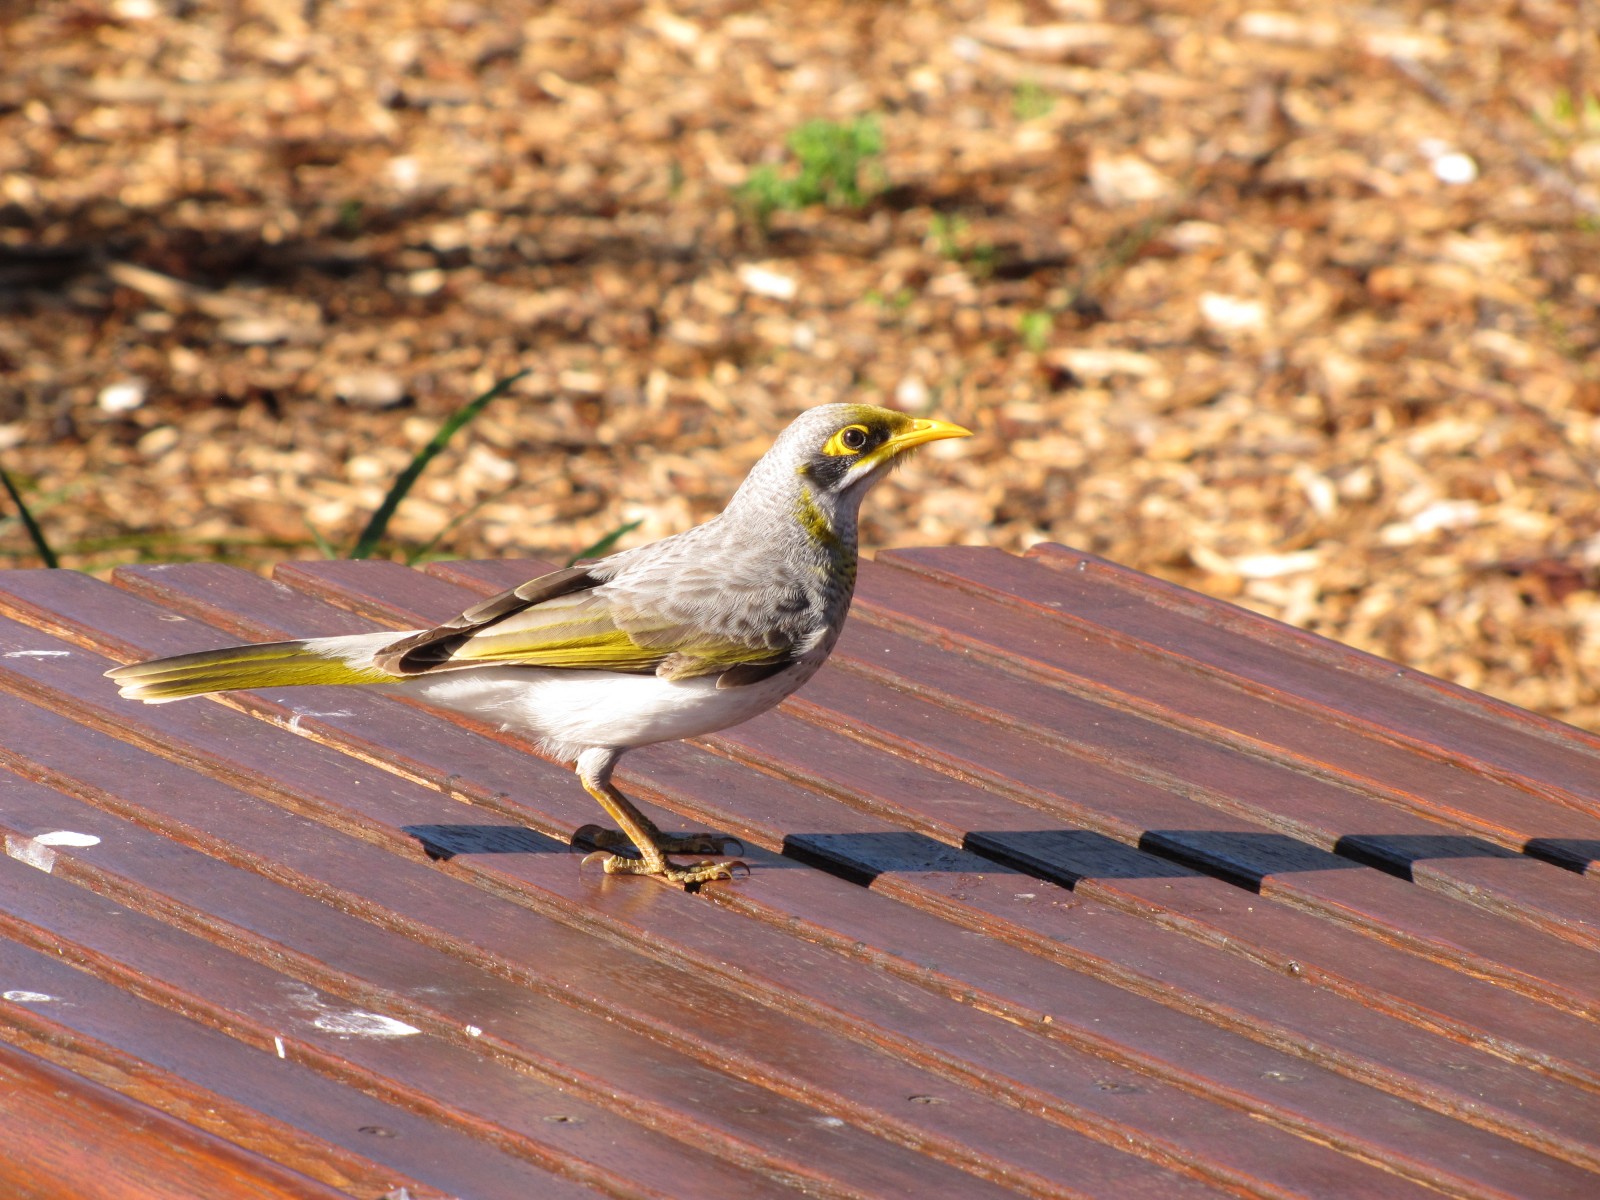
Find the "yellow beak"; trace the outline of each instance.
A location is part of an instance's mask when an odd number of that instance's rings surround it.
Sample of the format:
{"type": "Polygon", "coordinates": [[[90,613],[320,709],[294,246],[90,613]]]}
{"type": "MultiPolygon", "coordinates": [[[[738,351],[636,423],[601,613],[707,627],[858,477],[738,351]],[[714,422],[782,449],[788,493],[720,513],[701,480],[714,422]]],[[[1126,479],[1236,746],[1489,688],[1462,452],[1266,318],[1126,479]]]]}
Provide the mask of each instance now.
{"type": "Polygon", "coordinates": [[[932,441],[972,436],[971,431],[953,423],[934,419],[916,418],[910,422],[909,427],[884,442],[875,456],[894,457],[910,449],[932,441]]]}

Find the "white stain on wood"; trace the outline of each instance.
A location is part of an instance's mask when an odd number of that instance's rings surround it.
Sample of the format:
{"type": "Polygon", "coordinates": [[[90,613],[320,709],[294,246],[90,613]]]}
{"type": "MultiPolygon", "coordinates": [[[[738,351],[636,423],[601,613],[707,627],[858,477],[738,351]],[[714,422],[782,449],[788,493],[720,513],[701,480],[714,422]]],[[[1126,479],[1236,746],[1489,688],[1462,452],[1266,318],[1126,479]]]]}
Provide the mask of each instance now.
{"type": "Polygon", "coordinates": [[[48,873],[52,872],[56,861],[56,853],[46,845],[41,845],[33,839],[12,834],[5,837],[5,851],[8,856],[25,864],[48,873]]]}
{"type": "Polygon", "coordinates": [[[100,844],[102,839],[95,835],[72,831],[61,830],[38,835],[32,840],[37,843],[49,846],[90,847],[100,844]]]}
{"type": "Polygon", "coordinates": [[[303,985],[290,984],[290,998],[297,1007],[313,1014],[311,1023],[315,1028],[344,1037],[386,1038],[405,1037],[419,1034],[422,1030],[397,1019],[380,1014],[353,1009],[337,1008],[327,1003],[312,989],[303,985]]]}
{"type": "Polygon", "coordinates": [[[57,856],[54,846],[85,847],[97,845],[101,840],[98,836],[70,831],[52,831],[32,837],[9,833],[5,840],[5,851],[8,857],[48,873],[53,872],[57,856]]]}
{"type": "Polygon", "coordinates": [[[301,723],[304,718],[333,718],[344,717],[353,715],[350,710],[342,709],[322,711],[303,710],[295,713],[293,717],[283,723],[284,727],[293,732],[301,733],[301,723]]]}
{"type": "Polygon", "coordinates": [[[320,1029],[343,1036],[386,1038],[411,1036],[421,1033],[420,1029],[388,1016],[355,1010],[325,1012],[314,1019],[313,1024],[320,1029]]]}

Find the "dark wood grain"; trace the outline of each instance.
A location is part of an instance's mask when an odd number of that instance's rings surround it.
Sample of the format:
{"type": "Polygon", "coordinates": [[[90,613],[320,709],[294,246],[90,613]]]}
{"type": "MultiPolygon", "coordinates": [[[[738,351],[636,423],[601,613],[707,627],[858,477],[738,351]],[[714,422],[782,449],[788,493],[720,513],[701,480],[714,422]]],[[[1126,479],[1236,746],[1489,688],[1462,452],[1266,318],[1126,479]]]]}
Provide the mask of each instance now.
{"type": "MultiPolygon", "coordinates": [[[[1118,641],[1069,633],[1063,619],[1036,618],[1000,601],[909,570],[871,572],[863,578],[858,614],[903,634],[955,641],[1011,672],[1023,671],[1053,688],[1028,692],[1044,701],[1058,690],[1084,701],[1195,734],[1197,739],[1248,769],[1254,760],[1312,778],[1345,790],[1349,813],[1370,812],[1379,820],[1413,813],[1443,833],[1457,832],[1519,852],[1532,840],[1600,847],[1600,816],[1484,770],[1479,762],[1422,755],[1381,729],[1352,727],[1330,720],[1311,721],[1270,692],[1249,691],[1222,670],[1196,672],[1178,656],[1162,653],[1130,658],[1118,641]]],[[[1581,853],[1565,865],[1584,870],[1591,857],[1581,853]]],[[[1600,779],[1597,760],[1589,785],[1600,779]]],[[[1008,572],[1017,560],[1002,558],[1008,572]]],[[[1396,860],[1410,862],[1401,850],[1396,860]]]]}
{"type": "Polygon", "coordinates": [[[5,1002],[0,1038],[90,1080],[358,1197],[381,1197],[403,1188],[420,1200],[464,1193],[483,1200],[520,1200],[529,1195],[572,1197],[593,1193],[492,1146],[322,1076],[272,1047],[257,1047],[170,1010],[64,962],[60,954],[39,952],[8,939],[0,939],[0,966],[15,998],[5,1002]]]}
{"type": "MultiPolygon", "coordinates": [[[[724,964],[729,957],[747,958],[756,948],[748,927],[725,939],[725,946],[718,947],[717,958],[712,958],[713,963],[720,959],[724,964]]],[[[1094,1107],[1117,1107],[1117,1091],[1107,1092],[1090,1077],[1083,1080],[1080,1103],[1087,1102],[1094,1107]]],[[[1185,1122],[1183,1127],[1186,1140],[1194,1137],[1194,1146],[1200,1146],[1204,1144],[1206,1124],[1194,1122],[1185,1122]],[[1189,1134],[1189,1123],[1195,1124],[1195,1134],[1189,1134]]],[[[1277,1153],[1286,1155],[1286,1161],[1291,1165],[1305,1155],[1307,1151],[1295,1146],[1293,1141],[1286,1141],[1277,1153]]],[[[1079,1178],[1086,1178],[1093,1165],[1091,1157],[1080,1150],[1077,1154],[1077,1164],[1074,1168],[1079,1178]]],[[[782,944],[771,952],[772,959],[789,965],[794,957],[794,947],[782,944]]],[[[826,979],[818,978],[813,983],[813,990],[817,990],[820,983],[823,994],[834,995],[838,985],[837,979],[826,979]]],[[[587,813],[587,797],[582,797],[581,792],[568,785],[562,795],[573,795],[581,813],[587,813]]],[[[513,770],[525,776],[528,765],[520,754],[509,758],[509,770],[513,770]]],[[[1086,1114],[1074,1114],[1070,1108],[1061,1114],[1068,1119],[1083,1122],[1093,1119],[1093,1111],[1086,1114]]],[[[901,1038],[912,1057],[917,1055],[917,1042],[908,1038],[901,1038]]],[[[472,754],[467,754],[463,762],[482,762],[483,755],[481,750],[472,754]]],[[[1250,1133],[1251,1144],[1261,1141],[1261,1132],[1257,1124],[1250,1133]]],[[[1023,1050],[1013,1057],[1032,1065],[1032,1055],[1023,1050]]],[[[818,1014],[824,1022],[837,1020],[836,1014],[818,1014]]],[[[1062,1111],[1061,1099],[1056,1099],[1050,1109],[1062,1111]]],[[[944,1106],[933,1106],[933,1112],[944,1113],[944,1106]]],[[[743,982],[750,978],[748,973],[741,973],[739,981],[743,982]]],[[[1329,1163],[1323,1170],[1336,1170],[1336,1163],[1329,1163]]],[[[1025,1092],[1018,1095],[1018,1099],[1028,1099],[1030,1094],[1025,1092]]],[[[697,929],[705,918],[699,918],[693,925],[697,929]]],[[[1187,1155],[1195,1155],[1194,1147],[1185,1150],[1187,1155]]],[[[1005,1032],[1006,1026],[997,1026],[997,1032],[1005,1032]]],[[[173,578],[173,573],[163,573],[163,578],[173,578]]],[[[458,781],[458,787],[466,787],[466,781],[458,781]]],[[[1213,1120],[1226,1116],[1219,1114],[1213,1114],[1213,1120]]],[[[1250,1130],[1250,1126],[1240,1126],[1240,1131],[1250,1130]]],[[[352,716],[350,723],[358,725],[357,720],[352,716]]],[[[259,581],[250,581],[253,586],[259,586],[259,581]]],[[[327,718],[331,720],[346,720],[346,718],[327,718]]],[[[837,883],[826,882],[838,889],[837,883]]],[[[995,1136],[999,1137],[1004,1135],[998,1130],[995,1136]]],[[[1051,1078],[1046,1071],[1042,1078],[1051,1078]]],[[[851,893],[851,888],[843,888],[847,893],[851,893]]],[[[1122,1139],[1126,1142],[1126,1133],[1122,1133],[1122,1139]]],[[[1269,1145],[1274,1139],[1270,1138],[1266,1140],[1269,1145]]],[[[962,1117],[963,1123],[971,1117],[962,1117]]],[[[837,976],[838,971],[835,967],[833,973],[837,976]]],[[[247,582],[249,576],[241,576],[247,582]]],[[[629,890],[625,890],[620,893],[626,895],[629,890]]],[[[806,1045],[804,1039],[799,1045],[806,1045]]],[[[809,1052],[807,1058],[813,1058],[809,1052]]]]}
{"type": "Polygon", "coordinates": [[[1307,632],[1066,547],[1040,545],[1022,559],[989,552],[907,551],[884,555],[884,562],[1002,597],[1027,611],[1075,624],[1085,620],[1107,633],[1123,635],[1130,649],[1197,664],[1209,674],[1245,687],[1269,689],[1265,694],[1316,719],[1318,726],[1346,727],[1396,741],[1421,758],[1468,767],[1479,775],[1591,813],[1600,794],[1600,738],[1307,632]]]}
{"type": "MultiPolygon", "coordinates": [[[[494,568],[460,567],[453,569],[457,572],[473,572],[481,570],[489,576],[484,581],[486,586],[504,583],[521,577],[516,566],[502,565],[494,568]]],[[[305,574],[313,577],[312,587],[318,579],[327,587],[329,579],[357,574],[334,564],[303,569],[305,574]]],[[[414,622],[419,615],[396,606],[393,601],[378,599],[374,604],[390,619],[406,623],[414,622]]],[[[703,778],[699,789],[730,793],[742,789],[739,785],[731,783],[721,788],[705,786],[714,782],[711,778],[703,778]]],[[[368,594],[356,585],[351,586],[345,597],[347,603],[354,605],[360,595],[368,594]]],[[[658,755],[673,753],[669,747],[651,753],[658,755]]],[[[292,573],[296,578],[302,574],[302,568],[292,573]]],[[[441,607],[449,607],[441,600],[441,607]]],[[[460,604],[459,596],[454,603],[460,604]]]]}
{"type": "MultiPolygon", "coordinates": [[[[689,1037],[708,1011],[747,1008],[746,1016],[730,1022],[730,1030],[758,1047],[789,1048],[811,1069],[832,1062],[840,1079],[856,1078],[871,1086],[881,1098],[876,1109],[862,1109],[862,1095],[834,1095],[826,1098],[836,1110],[860,1113],[864,1125],[891,1132],[913,1120],[917,1127],[896,1136],[917,1138],[931,1149],[939,1143],[929,1141],[932,1126],[946,1126],[950,1146],[938,1153],[969,1161],[973,1169],[982,1169],[983,1155],[975,1147],[963,1152],[961,1145],[972,1146],[971,1138],[980,1133],[998,1145],[1017,1144],[1013,1155],[1018,1161],[1040,1160],[1041,1166],[1055,1160],[1059,1177],[1092,1180],[1097,1169],[1106,1171],[1118,1188],[1135,1188],[1142,1173],[1148,1173],[1136,1159],[1120,1153],[1107,1153],[1092,1143],[1074,1145],[1059,1128],[1050,1138],[1026,1138],[1027,1121],[1019,1123],[1014,1111],[992,1108],[993,1102],[981,1102],[974,1098],[963,1104],[915,1105],[908,1109],[906,1096],[930,1094],[931,1088],[948,1092],[948,1084],[926,1075],[918,1079],[904,1079],[905,1071],[894,1066],[891,1060],[875,1061],[879,1052],[859,1043],[831,1056],[827,1053],[827,1039],[814,1029],[797,1031],[765,1030],[755,1011],[735,993],[697,1003],[693,980],[680,971],[657,985],[651,982],[651,971],[659,973],[661,968],[647,960],[632,967],[606,956],[595,956],[593,935],[578,929],[565,938],[570,945],[564,950],[557,929],[541,933],[525,912],[507,911],[504,927],[494,924],[494,909],[481,898],[463,900],[455,917],[446,922],[438,907],[438,885],[428,890],[406,886],[402,876],[391,895],[405,897],[390,903],[414,909],[421,904],[433,904],[424,921],[430,931],[440,926],[457,931],[462,940],[480,940],[503,929],[503,939],[540,947],[540,960],[524,966],[523,984],[537,985],[568,998],[584,989],[583,979],[599,971],[605,978],[590,985],[599,997],[650,995],[654,1006],[650,1015],[619,1009],[614,999],[607,1006],[607,1019],[622,1017],[633,1023],[649,1021],[658,1032],[666,1033],[658,1014],[670,1003],[684,1010],[674,1036],[680,1042],[689,1037]],[[998,1120],[990,1126],[983,1114],[992,1110],[998,1120]],[[557,978],[540,980],[540,972],[557,978]],[[1095,1165],[1101,1158],[1106,1163],[1101,1169],[1095,1165]],[[897,1115],[909,1111],[909,1118],[897,1115]]],[[[220,742],[228,743],[233,764],[226,774],[242,778],[248,773],[238,757],[246,754],[250,741],[276,741],[286,736],[280,731],[219,708],[220,715],[244,724],[220,742]]],[[[811,1159],[829,1162],[864,1179],[880,1176],[892,1168],[896,1153],[881,1146],[871,1153],[871,1163],[851,1163],[844,1148],[837,1146],[824,1153],[819,1150],[811,1159]]],[[[554,863],[538,862],[538,867],[550,866],[563,887],[583,896],[593,892],[597,881],[578,879],[573,858],[561,854],[554,863]]],[[[591,802],[571,782],[566,772],[558,772],[563,784],[562,795],[569,797],[577,815],[589,819],[591,802]]],[[[92,669],[86,668],[76,688],[85,706],[105,701],[103,687],[97,693],[92,669]]],[[[161,725],[170,719],[183,726],[182,705],[140,710],[136,715],[161,725]]],[[[597,1032],[587,1039],[574,1035],[572,1057],[594,1059],[593,1044],[622,1040],[615,1033],[603,1040],[597,1032]]],[[[407,822],[410,828],[447,829],[452,802],[435,799],[440,811],[429,822],[407,822]]],[[[27,666],[37,667],[41,681],[45,672],[56,671],[58,681],[69,672],[69,664],[55,658],[24,660],[27,666]]],[[[617,1066],[606,1088],[613,1091],[648,1081],[644,1074],[632,1080],[617,1066]]],[[[334,870],[347,881],[382,879],[378,871],[351,871],[344,864],[334,870]]],[[[709,1062],[726,1063],[735,1047],[707,1046],[701,1051],[709,1062]]],[[[383,700],[397,717],[424,720],[437,728],[437,720],[383,700]]],[[[200,750],[192,743],[181,747],[163,738],[162,746],[188,760],[200,750]]],[[[686,1088],[697,1069],[692,1062],[680,1062],[675,1069],[686,1088]]],[[[920,1169],[923,1186],[936,1186],[937,1173],[926,1159],[920,1169]]],[[[1183,1192],[1184,1181],[1158,1172],[1161,1188],[1183,1192]]],[[[345,813],[340,816],[340,823],[374,833],[366,821],[345,813]]],[[[638,888],[618,888],[610,887],[630,907],[639,897],[638,888]]],[[[765,1116],[783,1109],[770,1096],[749,1107],[759,1107],[765,1116]]],[[[651,889],[652,898],[661,903],[694,903],[692,898],[663,893],[657,897],[651,889]]],[[[780,1064],[769,1064],[764,1070],[754,1062],[745,1073],[755,1076],[777,1072],[780,1064]]],[[[333,954],[332,944],[341,940],[333,937],[330,944],[307,951],[307,970],[316,953],[333,954]]],[[[376,812],[393,803],[393,792],[386,796],[380,792],[372,797],[376,812]]],[[[1020,1183],[1026,1180],[1026,1172],[1001,1166],[1003,1175],[1020,1183]]],[[[962,1194],[979,1194],[980,1183],[970,1179],[960,1185],[962,1194]]],[[[229,844],[248,844],[246,830],[229,832],[229,844]]],[[[40,698],[63,704],[70,704],[65,694],[51,690],[40,698]]],[[[375,916],[371,918],[398,927],[404,926],[397,916],[375,916]]],[[[418,975],[440,976],[440,967],[417,967],[418,975]]],[[[210,890],[243,897],[244,889],[216,887],[210,890]]],[[[792,1128],[782,1132],[784,1144],[794,1144],[797,1136],[792,1128]]],[[[472,855],[461,855],[462,866],[471,871],[476,867],[472,855]]],[[[1084,1088],[1089,1098],[1099,1099],[1102,1093],[1090,1083],[1084,1088]]],[[[529,764],[518,754],[516,768],[525,775],[529,764]]],[[[720,1089],[730,1101],[738,1090],[725,1084],[720,1089]]],[[[422,859],[420,848],[413,841],[409,850],[414,859],[422,859]]],[[[142,720],[120,730],[123,734],[141,729],[142,720]]],[[[462,954],[462,941],[451,941],[452,953],[462,954]]],[[[628,1070],[648,1071],[647,1058],[628,1070]]],[[[157,620],[157,631],[169,631],[173,625],[157,620]]],[[[340,906],[349,906],[354,898],[346,895],[339,898],[340,906]]],[[[207,763],[213,774],[221,773],[221,763],[207,763]]],[[[273,949],[280,957],[286,948],[280,939],[273,949]]],[[[492,964],[503,972],[508,965],[500,958],[492,964]]],[[[191,867],[183,871],[183,878],[192,878],[196,870],[191,867]]],[[[260,581],[241,575],[241,579],[260,586],[260,581]]],[[[259,907],[265,912],[274,907],[265,901],[259,907]]],[[[775,1081],[794,1087],[779,1074],[775,1081]]],[[[475,1019],[469,1013],[456,1019],[467,1021],[475,1019]]],[[[597,1069],[593,1062],[585,1062],[585,1070],[597,1069]]],[[[828,1132],[835,1128],[824,1123],[819,1128],[828,1132]]],[[[349,703],[358,704],[365,698],[356,696],[349,703]]],[[[548,1043],[550,1034],[545,1033],[540,1043],[548,1043]]],[[[372,718],[381,727],[381,713],[372,718]]],[[[86,709],[75,709],[75,715],[82,716],[86,709]]],[[[506,1003],[519,1002],[513,994],[506,1003]]],[[[375,940],[370,932],[362,940],[375,940]]],[[[707,1137],[703,1129],[694,1136],[707,1137]]],[[[567,1023],[580,1018],[568,1015],[567,1023]]],[[[362,935],[351,934],[352,943],[362,935]]],[[[303,923],[295,924],[297,935],[303,923]]]]}
{"type": "MultiPolygon", "coordinates": [[[[752,1194],[795,1186],[824,1195],[1406,1195],[1566,1198],[1600,1183],[1600,1070],[1586,821],[1571,770],[1590,751],[1537,722],[1497,731],[1489,754],[1417,746],[1431,719],[1502,723],[1496,709],[1424,685],[1378,686],[1378,713],[1355,712],[1344,686],[1317,682],[1338,656],[1287,638],[1281,690],[1254,654],[1226,652],[1250,627],[1229,613],[1190,656],[1173,637],[1207,612],[1118,579],[1068,593],[1084,613],[1051,607],[1052,567],[917,553],[863,571],[859,609],[832,665],[780,711],[696,744],[668,744],[629,755],[621,781],[671,828],[719,828],[746,840],[753,878],[697,894],[581,871],[566,842],[598,813],[565,767],[488,728],[358,689],[287,689],[151,708],[120,702],[98,672],[117,661],[249,639],[424,626],[538,570],[532,563],[438,565],[427,575],[381,563],[287,565],[275,584],[213,565],[119,571],[119,590],[61,571],[0,575],[0,831],[19,851],[0,863],[0,960],[67,971],[86,1001],[71,1021],[30,1010],[3,1039],[183,1119],[213,1105],[303,1148],[282,1158],[353,1195],[391,1171],[419,1190],[470,1175],[471,1146],[484,1148],[479,1195],[517,1194],[518,1178],[621,1195],[752,1194]],[[316,1105],[344,1093],[417,1123],[412,1153],[374,1153],[316,1105]],[[315,1013],[377,1012],[419,1030],[401,1039],[353,1038],[315,1027],[315,1013]],[[93,831],[99,845],[51,847],[46,874],[30,837],[53,828],[93,831]],[[201,1065],[242,1055],[282,1067],[244,1085],[201,1065]],[[1518,753],[1559,744],[1559,769],[1518,770],[1518,753]],[[186,1056],[158,1032],[175,1020],[199,1032],[186,1056]],[[1383,708],[1403,699],[1427,713],[1402,727],[1383,708]],[[1464,773],[1489,785],[1470,795],[1450,782],[1464,773]],[[563,1104],[559,1129],[533,1117],[563,1104]]],[[[255,1152],[272,1141],[257,1130],[232,1141],[255,1152]]]]}
{"type": "MultiPolygon", "coordinates": [[[[720,1077],[707,1065],[625,1030],[647,1019],[613,1003],[596,1016],[558,1001],[577,986],[608,996],[649,994],[682,1007],[686,1027],[717,1003],[698,1003],[693,977],[638,956],[596,954],[593,936],[547,926],[519,908],[470,893],[451,906],[452,891],[411,840],[406,862],[363,863],[336,840],[325,877],[301,883],[316,894],[309,901],[253,875],[217,877],[208,860],[99,816],[105,851],[82,856],[84,876],[73,870],[79,856],[63,855],[49,880],[77,880],[225,948],[290,972],[288,980],[265,976],[245,986],[252,972],[229,956],[206,970],[204,980],[167,993],[169,1004],[188,1010],[204,1003],[215,1006],[214,1025],[235,1029],[256,1022],[260,1039],[272,1040],[252,1012],[251,995],[281,995],[294,978],[355,1005],[449,1035],[450,1049],[408,1038],[404,1084],[371,1046],[355,1040],[342,1055],[318,1036],[301,1052],[324,1072],[419,1104],[418,1087],[436,1098],[450,1096],[464,1128],[484,1123],[492,1107],[513,1114],[526,1108],[533,1082],[499,1084],[480,1054],[509,1060],[568,1096],[543,1100],[545,1111],[579,1110],[560,1130],[586,1143],[579,1148],[624,1179],[634,1167],[649,1176],[662,1127],[692,1146],[715,1148],[738,1171],[801,1179],[828,1193],[827,1171],[846,1170],[892,1191],[916,1177],[922,1185],[977,1195],[985,1191],[976,1179],[938,1183],[946,1169],[829,1120],[829,1110],[800,1106],[759,1085],[720,1077]],[[511,968],[502,956],[478,952],[491,972],[466,969],[457,961],[466,946],[485,940],[538,948],[510,983],[498,976],[511,968]],[[460,1000],[443,1009],[409,994],[417,978],[460,1000]],[[681,1109],[687,1096],[720,1094],[728,1104],[694,1118],[681,1109]],[[149,875],[141,884],[105,870],[122,855],[149,875]],[[436,945],[453,932],[447,955],[403,937],[414,930],[436,945]],[[380,890],[380,898],[350,890],[357,882],[380,890]],[[472,1039],[460,1032],[470,1025],[483,1031],[472,1039]],[[810,1162],[831,1164],[820,1175],[810,1162]]],[[[120,977],[163,979],[195,974],[215,956],[200,945],[166,945],[165,927],[146,928],[134,947],[143,957],[115,968],[120,977]]],[[[898,1108],[930,1084],[897,1078],[889,1063],[872,1064],[852,1050],[847,1066],[898,1108]]],[[[72,934],[55,928],[65,910],[58,899],[46,909],[28,909],[30,928],[43,922],[53,937],[71,937],[80,954],[111,955],[121,945],[87,942],[102,930],[90,917],[72,934]]],[[[52,828],[69,819],[45,792],[13,787],[12,817],[52,828]]],[[[825,1038],[777,1035],[771,1040],[817,1062],[829,1059],[825,1038]]],[[[328,856],[314,827],[278,851],[298,850],[295,863],[328,856]]],[[[535,1116],[495,1135],[526,1140],[530,1156],[547,1130],[535,1116]]],[[[697,1168],[725,1192],[741,1190],[743,1177],[707,1162],[697,1168]]],[[[230,830],[242,845],[259,847],[258,870],[277,840],[269,824],[261,836],[230,830]]],[[[223,710],[243,725],[233,742],[284,736],[270,727],[223,710]]],[[[425,828],[446,828],[453,804],[440,798],[425,828]]],[[[675,1175],[687,1187],[697,1152],[684,1148],[675,1175]]],[[[576,860],[563,854],[553,867],[576,882],[576,860]]],[[[752,1012],[734,1028],[753,1037],[761,1031],[752,1012]]],[[[295,1028],[331,1001],[317,1000],[300,1012],[295,1028]]],[[[965,1115],[981,1131],[983,1106],[971,1106],[965,1115]]],[[[953,1122],[941,1109],[924,1119],[953,1122]]],[[[370,788],[380,809],[389,798],[370,788]]],[[[189,796],[193,784],[172,789],[189,796]]]]}
{"type": "Polygon", "coordinates": [[[333,1189],[28,1054],[0,1043],[0,1128],[4,1129],[4,1148],[0,1155],[0,1187],[15,1200],[248,1200],[335,1200],[346,1193],[333,1189]]]}
{"type": "MultiPolygon", "coordinates": [[[[1125,914],[1261,965],[1280,976],[1312,983],[1404,1019],[1429,1032],[1443,1032],[1467,1043],[1491,1041],[1499,1054],[1600,1089],[1600,1047],[1591,1021],[1374,937],[1370,937],[1283,903],[1264,903],[1257,894],[1082,828],[1044,828],[1038,810],[903,757],[888,765],[875,746],[782,712],[716,737],[717,751],[838,798],[853,810],[948,846],[963,847],[1037,878],[1072,887],[1076,896],[1108,903],[1125,914]]],[[[790,848],[812,847],[820,858],[848,855],[854,836],[837,827],[787,835],[790,848]]],[[[905,845],[917,840],[910,832],[899,835],[905,845]]],[[[1184,953],[1168,944],[1165,954],[1184,953]]]]}

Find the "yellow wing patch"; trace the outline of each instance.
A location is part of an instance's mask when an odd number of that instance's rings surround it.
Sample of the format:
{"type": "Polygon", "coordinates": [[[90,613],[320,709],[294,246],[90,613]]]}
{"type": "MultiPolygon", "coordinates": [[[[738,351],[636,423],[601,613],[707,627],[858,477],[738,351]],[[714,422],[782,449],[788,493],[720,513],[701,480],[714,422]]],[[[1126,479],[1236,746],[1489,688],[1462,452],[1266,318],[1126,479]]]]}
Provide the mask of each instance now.
{"type": "Polygon", "coordinates": [[[548,598],[506,615],[498,615],[479,628],[457,628],[429,648],[437,655],[420,670],[445,670],[494,665],[662,674],[665,678],[682,678],[720,672],[732,666],[780,661],[784,655],[783,649],[712,637],[671,622],[651,622],[632,613],[618,614],[599,596],[591,591],[548,598]]]}
{"type": "Polygon", "coordinates": [[[573,669],[596,669],[620,671],[651,671],[664,656],[660,651],[641,646],[621,629],[575,631],[563,636],[560,625],[533,630],[481,633],[468,638],[450,657],[449,663],[520,665],[573,669]]]}

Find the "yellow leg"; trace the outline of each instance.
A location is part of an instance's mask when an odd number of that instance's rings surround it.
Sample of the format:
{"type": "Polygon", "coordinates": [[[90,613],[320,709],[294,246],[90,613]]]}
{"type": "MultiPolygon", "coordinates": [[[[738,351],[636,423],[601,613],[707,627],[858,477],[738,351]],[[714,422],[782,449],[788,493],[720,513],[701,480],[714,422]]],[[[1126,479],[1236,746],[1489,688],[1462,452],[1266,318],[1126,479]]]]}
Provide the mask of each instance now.
{"type": "Polygon", "coordinates": [[[585,789],[617,823],[621,832],[586,826],[578,833],[602,849],[596,854],[607,874],[634,874],[655,876],[671,882],[688,885],[733,877],[734,870],[744,864],[736,862],[700,862],[683,868],[668,861],[667,853],[720,853],[735,840],[708,833],[677,836],[665,835],[609,781],[620,752],[607,749],[586,750],[578,759],[577,773],[585,789]],[[628,843],[638,851],[638,859],[609,851],[628,843]]]}

